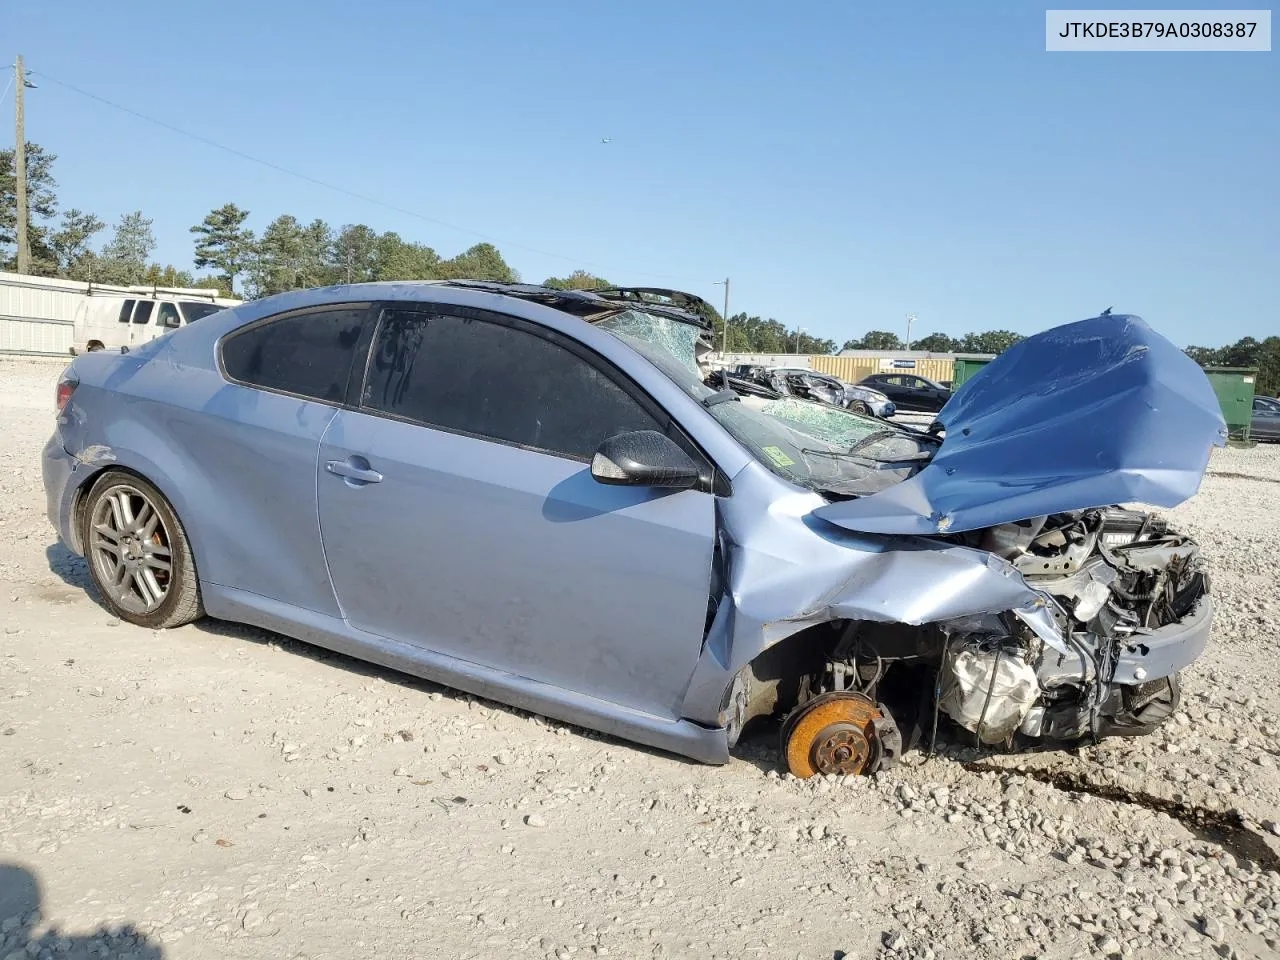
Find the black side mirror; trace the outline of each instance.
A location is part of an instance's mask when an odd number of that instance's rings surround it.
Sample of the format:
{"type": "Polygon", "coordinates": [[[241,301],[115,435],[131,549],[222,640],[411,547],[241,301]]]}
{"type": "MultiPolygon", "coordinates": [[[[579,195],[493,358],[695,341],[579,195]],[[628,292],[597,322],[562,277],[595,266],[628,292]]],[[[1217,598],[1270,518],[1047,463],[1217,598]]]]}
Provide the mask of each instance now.
{"type": "Polygon", "coordinates": [[[661,432],[644,430],[619,434],[605,440],[594,455],[591,466],[591,473],[594,479],[604,484],[643,486],[677,489],[686,489],[695,485],[699,477],[698,466],[679,446],[661,432]]]}

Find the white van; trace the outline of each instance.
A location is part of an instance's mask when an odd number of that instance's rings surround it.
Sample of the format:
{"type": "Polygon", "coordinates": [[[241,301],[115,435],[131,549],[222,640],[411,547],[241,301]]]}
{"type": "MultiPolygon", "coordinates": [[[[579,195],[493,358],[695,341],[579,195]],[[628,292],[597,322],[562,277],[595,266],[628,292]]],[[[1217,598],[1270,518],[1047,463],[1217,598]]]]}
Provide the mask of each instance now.
{"type": "Polygon", "coordinates": [[[76,352],[91,351],[133,346],[152,340],[184,325],[224,309],[224,305],[214,301],[161,295],[128,297],[95,295],[85,299],[76,318],[76,352]]]}
{"type": "Polygon", "coordinates": [[[104,349],[118,349],[145,342],[223,308],[238,305],[241,300],[219,296],[216,290],[204,288],[178,288],[149,285],[124,286],[0,272],[0,353],[60,356],[104,349]]]}

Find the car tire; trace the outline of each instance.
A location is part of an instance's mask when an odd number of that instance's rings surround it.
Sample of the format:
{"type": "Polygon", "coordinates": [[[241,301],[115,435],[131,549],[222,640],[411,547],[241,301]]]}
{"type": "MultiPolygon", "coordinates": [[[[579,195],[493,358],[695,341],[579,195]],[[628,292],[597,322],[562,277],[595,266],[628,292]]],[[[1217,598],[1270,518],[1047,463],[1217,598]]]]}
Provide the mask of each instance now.
{"type": "Polygon", "coordinates": [[[86,352],[97,352],[103,350],[104,346],[100,343],[95,341],[88,344],[86,352]]]}
{"type": "Polygon", "coordinates": [[[857,414],[866,415],[871,415],[871,411],[869,406],[865,401],[859,400],[854,400],[848,405],[847,409],[857,414]]]}
{"type": "Polygon", "coordinates": [[[105,606],[118,618],[143,627],[167,629],[193,622],[204,615],[195,565],[187,535],[169,502],[151,483],[134,474],[119,470],[109,470],[96,480],[86,498],[81,515],[81,542],[92,580],[105,606]]]}

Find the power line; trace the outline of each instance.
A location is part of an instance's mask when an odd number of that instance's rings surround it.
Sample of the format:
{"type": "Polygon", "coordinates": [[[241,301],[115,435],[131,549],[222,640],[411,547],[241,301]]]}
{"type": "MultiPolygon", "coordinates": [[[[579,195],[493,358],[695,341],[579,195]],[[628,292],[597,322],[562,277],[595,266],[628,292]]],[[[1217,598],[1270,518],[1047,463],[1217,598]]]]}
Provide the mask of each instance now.
{"type": "MultiPolygon", "coordinates": [[[[372,197],[282,166],[153,117],[61,80],[42,71],[28,70],[58,86],[147,122],[237,157],[334,192],[420,220],[463,233],[509,248],[517,249],[583,267],[588,267],[607,273],[619,273],[604,265],[505,240],[465,227],[450,223],[392,203],[372,197]]],[[[633,276],[659,278],[686,283],[709,284],[710,281],[664,274],[635,271],[620,271],[633,276]]]]}

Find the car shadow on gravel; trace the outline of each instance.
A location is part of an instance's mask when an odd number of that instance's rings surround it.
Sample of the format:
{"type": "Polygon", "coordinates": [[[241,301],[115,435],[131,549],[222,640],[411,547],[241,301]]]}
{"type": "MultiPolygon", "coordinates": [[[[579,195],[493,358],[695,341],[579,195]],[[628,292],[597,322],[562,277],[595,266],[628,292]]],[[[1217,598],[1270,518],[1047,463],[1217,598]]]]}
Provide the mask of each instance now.
{"type": "MultiPolygon", "coordinates": [[[[192,625],[203,632],[271,647],[368,678],[374,678],[423,693],[438,693],[460,703],[472,701],[519,718],[546,718],[499,702],[493,701],[302,641],[253,626],[206,617],[192,625]]],[[[85,559],[72,553],[60,540],[45,548],[49,569],[68,586],[83,591],[89,599],[107,613],[112,613],[102,600],[93,582],[85,559]]],[[[696,766],[696,762],[680,756],[559,721],[549,720],[583,737],[614,743],[687,765],[696,766]]]]}
{"type": "Polygon", "coordinates": [[[62,933],[55,925],[38,934],[36,929],[43,919],[40,883],[33,873],[21,865],[0,862],[0,918],[3,922],[0,932],[0,956],[57,957],[67,960],[86,960],[102,958],[133,958],[137,960],[162,960],[164,953],[160,945],[130,924],[111,924],[88,934],[72,935],[62,933]]]}
{"type": "Polygon", "coordinates": [[[86,560],[82,557],[76,555],[59,540],[47,547],[45,553],[51,571],[57,575],[70,586],[88,590],[97,599],[86,560]]]}
{"type": "Polygon", "coordinates": [[[646,753],[682,765],[694,767],[701,766],[696,761],[655,748],[550,718],[402,672],[255,626],[205,617],[190,626],[204,633],[246,641],[337,668],[362,677],[377,679],[405,689],[428,694],[436,693],[462,704],[470,702],[525,720],[537,720],[561,727],[580,737],[646,753]]]}
{"type": "Polygon", "coordinates": [[[60,541],[57,541],[47,547],[45,552],[50,571],[58,576],[67,586],[82,592],[92,602],[104,611],[110,614],[110,609],[106,606],[93,583],[86,559],[73,553],[60,541]]]}

